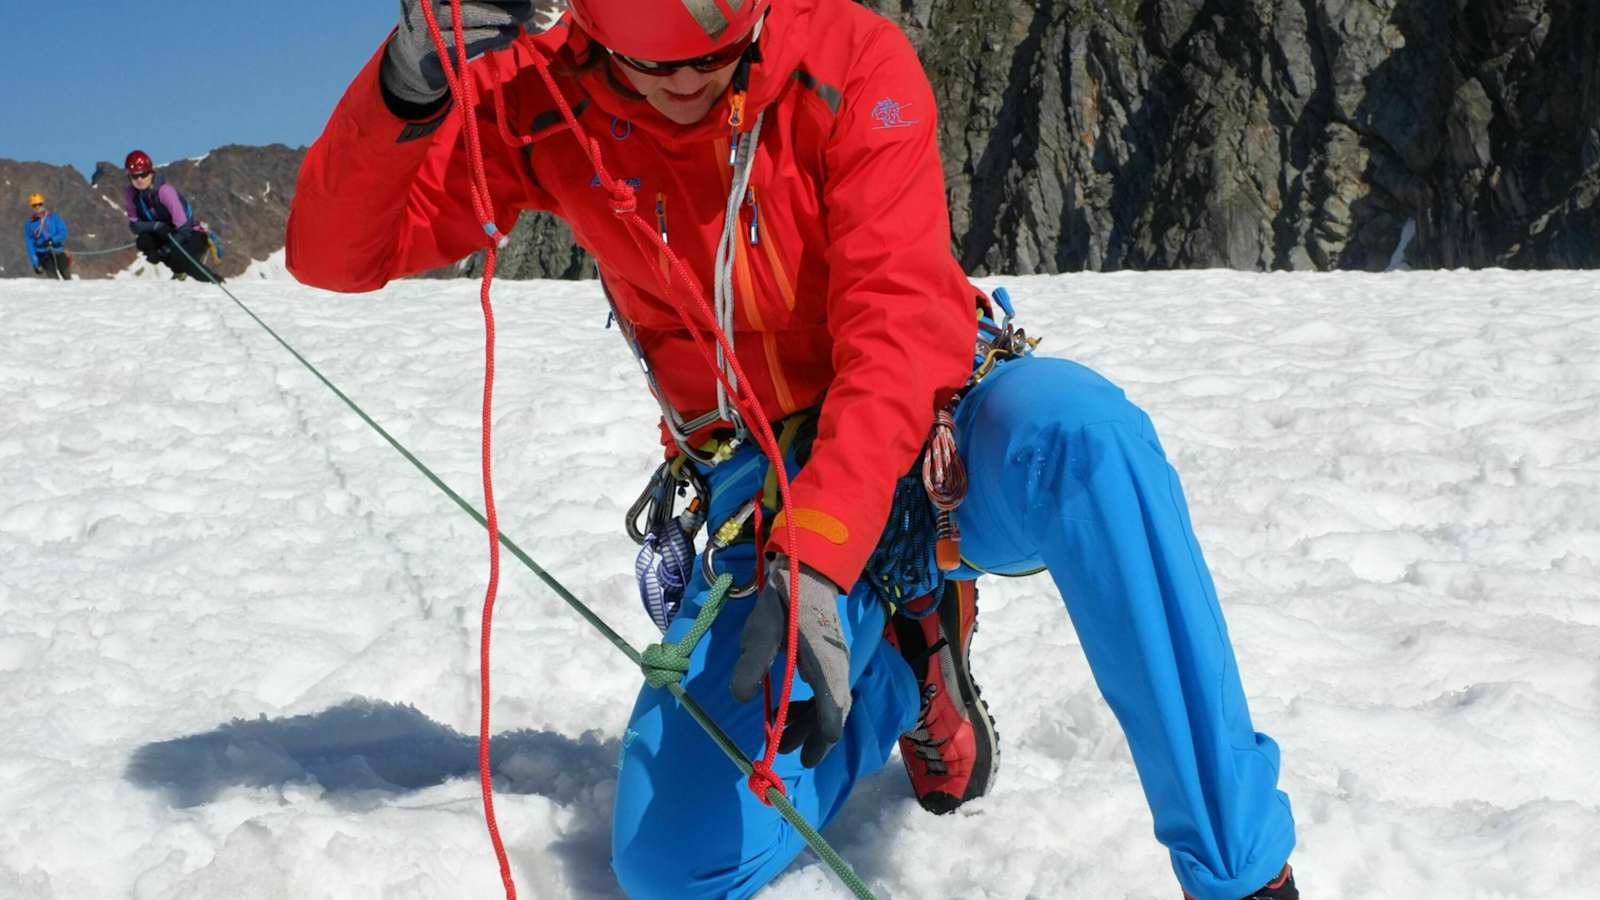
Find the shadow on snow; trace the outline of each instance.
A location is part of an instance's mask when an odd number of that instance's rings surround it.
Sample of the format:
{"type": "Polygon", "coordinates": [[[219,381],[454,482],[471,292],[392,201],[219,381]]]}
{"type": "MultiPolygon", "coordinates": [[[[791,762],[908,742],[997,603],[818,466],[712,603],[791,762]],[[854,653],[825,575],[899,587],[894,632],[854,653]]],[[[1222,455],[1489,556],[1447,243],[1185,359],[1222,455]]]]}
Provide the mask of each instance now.
{"type": "MultiPolygon", "coordinates": [[[[229,787],[271,787],[315,782],[325,790],[325,799],[357,809],[371,809],[390,795],[439,785],[450,779],[478,778],[477,740],[432,720],[412,706],[355,698],[319,713],[277,719],[235,720],[208,732],[142,745],[132,754],[124,776],[133,784],[162,793],[174,806],[187,807],[208,803],[229,787]]],[[[576,739],[552,732],[520,730],[491,737],[491,766],[497,794],[537,794],[572,808],[577,818],[558,846],[584,888],[602,894],[618,895],[609,867],[609,793],[597,799],[594,789],[615,778],[620,743],[591,731],[576,739]]]]}

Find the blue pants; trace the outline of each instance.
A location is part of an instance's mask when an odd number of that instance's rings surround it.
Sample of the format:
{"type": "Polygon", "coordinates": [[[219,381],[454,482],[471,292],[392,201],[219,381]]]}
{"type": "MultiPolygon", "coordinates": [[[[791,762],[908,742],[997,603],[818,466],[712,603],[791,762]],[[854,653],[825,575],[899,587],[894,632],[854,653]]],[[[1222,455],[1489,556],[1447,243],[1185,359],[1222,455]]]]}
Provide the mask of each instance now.
{"type": "MultiPolygon", "coordinates": [[[[1060,359],[1026,358],[1000,365],[959,406],[957,436],[970,475],[969,493],[959,512],[964,556],[976,570],[1009,575],[1047,567],[1060,589],[1097,683],[1125,732],[1162,844],[1169,849],[1177,880],[1199,900],[1236,900],[1275,877],[1294,845],[1289,799],[1276,789],[1278,750],[1272,739],[1253,730],[1220,607],[1194,535],[1177,476],[1168,464],[1148,418],[1118,388],[1085,367],[1060,359]]],[[[784,869],[804,847],[803,837],[746,789],[744,779],[668,692],[643,688],[624,736],[613,824],[613,868],[630,898],[748,897],[784,869]]],[[[880,768],[918,713],[918,689],[909,668],[882,636],[883,612],[869,591],[859,584],[839,602],[849,641],[854,703],[843,738],[815,770],[801,768],[797,752],[780,756],[776,767],[795,806],[820,828],[840,810],[856,782],[880,768]]],[[[751,758],[762,751],[762,704],[735,704],[727,688],[749,602],[734,601],[694,652],[686,687],[751,758]]],[[[711,472],[715,523],[752,496],[766,472],[758,451],[749,448],[711,472]]],[[[668,639],[685,632],[709,589],[697,573],[668,639]]],[[[749,546],[717,557],[718,568],[747,581],[754,552],[749,546]]],[[[810,695],[797,678],[795,699],[810,695]]]]}

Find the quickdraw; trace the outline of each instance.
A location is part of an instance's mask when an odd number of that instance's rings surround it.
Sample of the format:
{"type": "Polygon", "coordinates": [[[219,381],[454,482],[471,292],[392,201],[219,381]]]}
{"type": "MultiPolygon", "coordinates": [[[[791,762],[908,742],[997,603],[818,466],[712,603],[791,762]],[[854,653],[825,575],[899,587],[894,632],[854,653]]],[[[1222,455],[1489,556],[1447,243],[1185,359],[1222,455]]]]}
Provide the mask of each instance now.
{"type": "Polygon", "coordinates": [[[627,533],[641,548],[635,560],[635,571],[642,604],[653,622],[664,634],[679,610],[693,565],[695,537],[703,525],[709,508],[706,483],[693,468],[682,465],[683,457],[661,463],[628,512],[626,526],[627,533]],[[694,493],[682,513],[675,513],[678,498],[688,495],[691,489],[694,493]]]}
{"type": "MultiPolygon", "coordinates": [[[[1013,323],[1014,310],[1005,288],[996,288],[992,299],[1005,315],[996,323],[989,299],[979,297],[976,309],[979,321],[972,373],[967,382],[940,399],[923,449],[909,471],[897,481],[885,527],[862,575],[884,602],[906,614],[923,615],[935,611],[936,604],[911,614],[904,606],[914,598],[939,594],[943,578],[963,565],[956,512],[966,495],[968,480],[955,435],[956,411],[961,398],[1003,362],[1031,354],[1038,341],[1013,323]]],[[[686,568],[679,559],[695,559],[694,544],[706,517],[689,518],[689,510],[677,515],[672,493],[684,497],[692,481],[696,496],[689,506],[709,511],[708,491],[695,463],[713,468],[730,458],[741,443],[737,433],[693,447],[695,462],[681,454],[658,468],[628,513],[627,532],[642,548],[635,564],[642,604],[663,632],[680,604],[686,568]]],[[[717,555],[734,545],[755,540],[750,524],[762,502],[773,513],[780,507],[770,471],[765,489],[714,528],[697,560],[707,584],[718,578],[717,555]]],[[[778,423],[780,450],[793,453],[795,464],[804,465],[819,410],[815,408],[795,414],[778,423]]],[[[730,589],[730,598],[751,596],[759,587],[760,575],[730,589]]]]}
{"type": "MultiPolygon", "coordinates": [[[[689,569],[676,563],[680,555],[693,563],[695,541],[710,512],[710,489],[702,472],[729,461],[744,441],[737,433],[724,428],[714,437],[695,447],[693,459],[681,453],[659,466],[627,514],[626,529],[630,537],[641,546],[635,565],[641,601],[663,632],[671,620],[658,618],[658,610],[669,609],[675,615],[684,589],[676,573],[689,569]],[[686,511],[675,516],[676,497],[684,497],[692,486],[695,494],[686,511]]],[[[770,468],[761,489],[728,518],[715,525],[698,562],[708,584],[719,576],[714,562],[718,554],[736,544],[758,542],[757,533],[763,505],[774,512],[782,506],[775,475],[770,468]]],[[[792,455],[797,466],[804,463],[814,436],[819,409],[812,408],[792,414],[776,424],[779,452],[792,455]]],[[[728,597],[739,599],[753,595],[761,584],[759,571],[747,581],[730,587],[728,597]]]]}

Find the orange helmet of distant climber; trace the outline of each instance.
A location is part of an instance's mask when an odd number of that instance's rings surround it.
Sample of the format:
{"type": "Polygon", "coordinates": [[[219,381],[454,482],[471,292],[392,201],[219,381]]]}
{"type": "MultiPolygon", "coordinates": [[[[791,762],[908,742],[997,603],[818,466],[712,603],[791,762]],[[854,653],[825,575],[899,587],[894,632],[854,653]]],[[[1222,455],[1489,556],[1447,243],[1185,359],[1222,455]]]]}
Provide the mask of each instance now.
{"type": "Polygon", "coordinates": [[[45,198],[42,193],[34,192],[29,195],[28,202],[30,206],[43,206],[45,203],[45,198]]]}

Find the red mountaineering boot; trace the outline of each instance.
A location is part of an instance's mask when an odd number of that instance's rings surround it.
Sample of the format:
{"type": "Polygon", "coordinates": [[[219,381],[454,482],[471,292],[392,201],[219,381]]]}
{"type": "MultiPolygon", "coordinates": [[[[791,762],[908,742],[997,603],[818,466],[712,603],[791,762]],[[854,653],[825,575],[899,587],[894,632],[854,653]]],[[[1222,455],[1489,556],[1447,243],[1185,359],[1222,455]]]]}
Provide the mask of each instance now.
{"type": "Polygon", "coordinates": [[[915,727],[899,739],[900,752],[919,803],[933,814],[946,814],[987,791],[998,768],[998,734],[970,671],[970,642],[976,626],[977,594],[974,581],[949,581],[941,598],[931,594],[907,605],[891,618],[885,633],[912,668],[921,686],[921,710],[915,727]],[[937,601],[937,609],[919,618],[913,617],[937,601]]]}
{"type": "MultiPolygon", "coordinates": [[[[1295,884],[1291,867],[1286,863],[1279,874],[1270,882],[1244,898],[1242,900],[1299,900],[1300,896],[1295,884]]],[[[1194,900],[1186,891],[1183,896],[1187,900],[1194,900]]]]}

